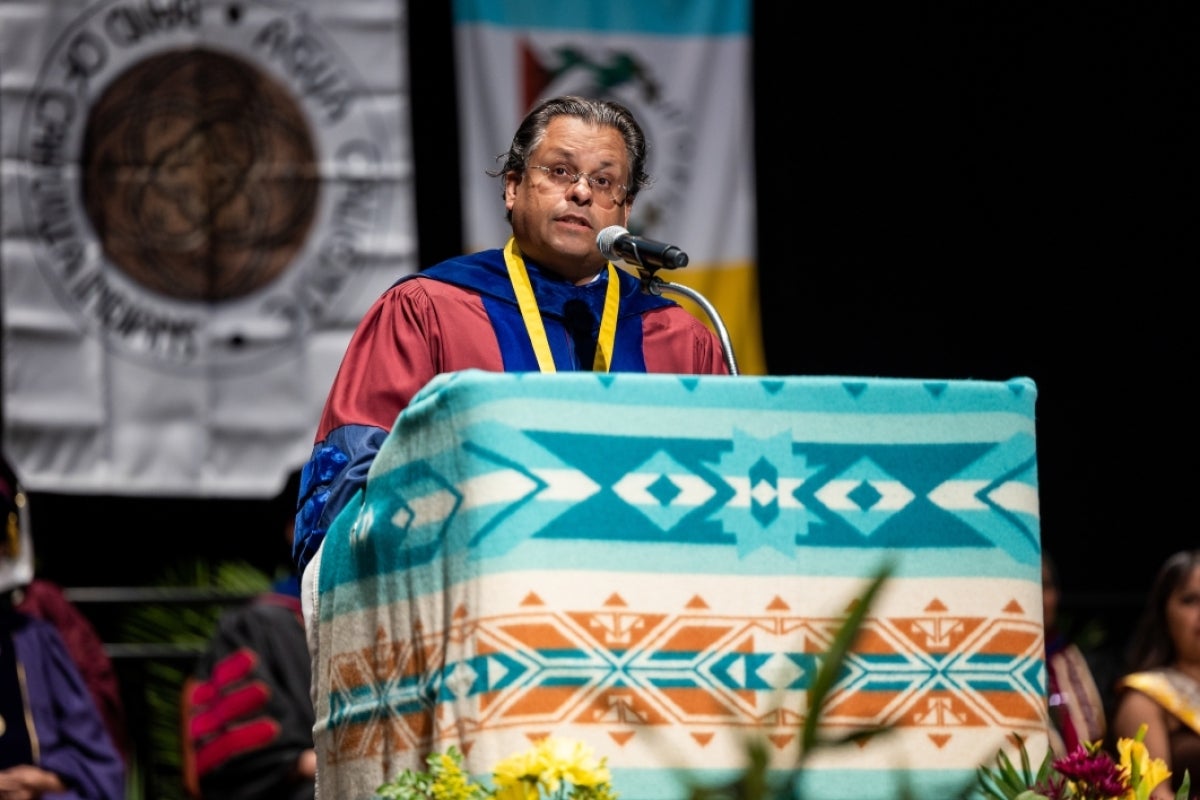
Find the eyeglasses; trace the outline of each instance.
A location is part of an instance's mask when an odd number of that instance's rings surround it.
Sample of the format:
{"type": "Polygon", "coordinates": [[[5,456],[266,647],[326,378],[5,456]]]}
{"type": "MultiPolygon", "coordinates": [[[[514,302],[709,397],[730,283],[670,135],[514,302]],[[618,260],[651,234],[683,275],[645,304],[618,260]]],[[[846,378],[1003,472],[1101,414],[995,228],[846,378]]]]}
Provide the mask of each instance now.
{"type": "Polygon", "coordinates": [[[617,182],[609,175],[594,175],[581,171],[574,171],[564,163],[553,165],[528,165],[533,169],[541,170],[553,185],[564,188],[574,185],[582,178],[586,178],[594,198],[600,206],[609,207],[622,205],[628,197],[628,190],[626,186],[617,182]]]}

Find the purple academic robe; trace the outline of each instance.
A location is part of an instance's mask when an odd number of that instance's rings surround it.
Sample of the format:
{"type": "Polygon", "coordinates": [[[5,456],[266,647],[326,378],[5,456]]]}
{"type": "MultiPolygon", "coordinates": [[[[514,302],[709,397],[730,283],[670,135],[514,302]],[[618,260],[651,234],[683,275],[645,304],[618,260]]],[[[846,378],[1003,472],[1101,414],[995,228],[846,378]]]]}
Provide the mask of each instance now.
{"type": "Polygon", "coordinates": [[[23,665],[27,691],[29,715],[33,722],[38,744],[37,766],[57,774],[70,789],[66,792],[43,795],[45,800],[122,800],[125,795],[125,776],[124,763],[107,731],[103,720],[92,697],[57,630],[49,623],[20,614],[9,616],[16,659],[23,665]]]}

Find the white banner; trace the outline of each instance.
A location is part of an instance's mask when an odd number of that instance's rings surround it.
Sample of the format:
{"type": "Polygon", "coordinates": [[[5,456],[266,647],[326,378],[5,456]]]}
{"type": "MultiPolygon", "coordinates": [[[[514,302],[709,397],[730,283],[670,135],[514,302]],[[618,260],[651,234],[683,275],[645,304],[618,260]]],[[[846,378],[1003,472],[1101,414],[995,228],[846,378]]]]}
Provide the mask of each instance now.
{"type": "Polygon", "coordinates": [[[318,417],[351,332],[368,306],[393,280],[417,268],[404,0],[158,0],[0,0],[0,274],[3,299],[3,445],[27,489],[58,492],[185,496],[271,497],[310,453],[318,417]]]}
{"type": "MultiPolygon", "coordinates": [[[[510,233],[503,211],[501,183],[485,173],[498,168],[521,119],[535,103],[550,96],[573,93],[614,98],[631,108],[649,139],[648,170],[656,183],[638,195],[629,227],[633,232],[680,246],[690,256],[687,268],[660,272],[658,278],[696,288],[716,309],[728,328],[741,373],[764,374],[756,267],[756,228],[751,57],[751,0],[648,0],[624,4],[591,1],[531,0],[519,4],[493,0],[455,0],[455,42],[459,108],[465,244],[469,250],[501,246],[510,233]]],[[[682,303],[707,322],[705,314],[685,299],[682,303]]]]}

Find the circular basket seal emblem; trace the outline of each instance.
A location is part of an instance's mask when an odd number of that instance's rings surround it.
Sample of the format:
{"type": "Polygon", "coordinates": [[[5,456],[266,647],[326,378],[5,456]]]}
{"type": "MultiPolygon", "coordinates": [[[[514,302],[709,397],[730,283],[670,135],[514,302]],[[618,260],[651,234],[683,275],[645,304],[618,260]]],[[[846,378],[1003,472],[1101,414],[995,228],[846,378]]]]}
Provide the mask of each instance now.
{"type": "Polygon", "coordinates": [[[196,0],[152,4],[113,1],[93,4],[64,30],[45,57],[20,124],[20,155],[29,167],[18,182],[19,199],[39,267],[64,306],[112,352],[169,369],[243,371],[298,352],[302,336],[333,318],[341,320],[356,288],[354,276],[387,235],[396,193],[397,126],[375,105],[345,54],[307,15],[279,2],[208,3],[196,0]]]}
{"type": "Polygon", "coordinates": [[[312,228],[319,188],[316,151],[305,118],[293,97],[269,76],[239,58],[209,50],[170,51],[144,59],[115,78],[89,109],[82,151],[82,195],[86,217],[96,232],[105,260],[139,286],[182,301],[217,303],[251,295],[273,282],[291,262],[312,228]]]}

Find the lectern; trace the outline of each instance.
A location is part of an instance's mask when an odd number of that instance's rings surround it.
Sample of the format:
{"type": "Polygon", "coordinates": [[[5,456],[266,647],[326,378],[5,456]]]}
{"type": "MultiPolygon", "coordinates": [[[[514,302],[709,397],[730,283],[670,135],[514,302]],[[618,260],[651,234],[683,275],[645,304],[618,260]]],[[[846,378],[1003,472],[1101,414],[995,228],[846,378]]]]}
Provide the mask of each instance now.
{"type": "Polygon", "coordinates": [[[877,724],[890,730],[863,743],[814,751],[801,774],[805,799],[953,798],[973,783],[974,770],[1021,735],[1038,761],[1046,750],[1046,713],[1033,382],[815,377],[674,376],[630,374],[499,374],[465,370],[434,380],[397,419],[359,499],[338,516],[317,561],[320,597],[312,630],[320,796],[342,800],[366,798],[403,768],[424,769],[427,754],[457,745],[475,775],[547,734],[582,740],[607,759],[622,800],[685,800],[690,787],[726,780],[745,766],[748,741],[764,742],[779,770],[795,766],[811,680],[846,613],[881,569],[891,569],[819,719],[829,737],[877,724]]]}

